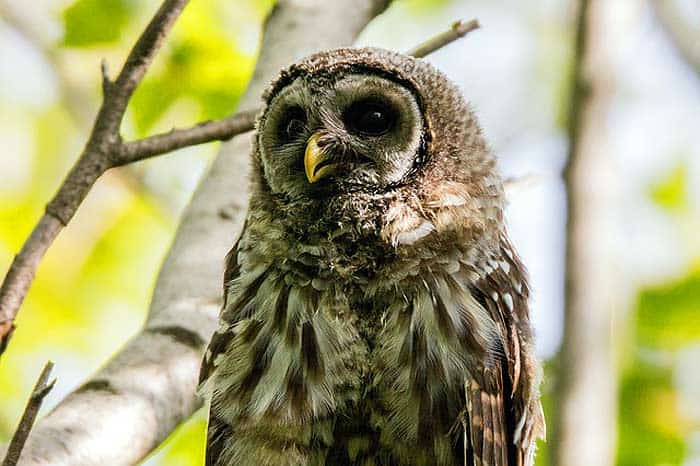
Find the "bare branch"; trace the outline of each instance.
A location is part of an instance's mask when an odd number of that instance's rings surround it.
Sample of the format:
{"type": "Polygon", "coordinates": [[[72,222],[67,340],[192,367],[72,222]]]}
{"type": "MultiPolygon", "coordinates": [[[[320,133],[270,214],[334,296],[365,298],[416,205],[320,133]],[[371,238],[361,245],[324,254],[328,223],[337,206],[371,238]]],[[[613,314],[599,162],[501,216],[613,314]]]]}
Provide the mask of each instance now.
{"type": "Polygon", "coordinates": [[[204,122],[186,129],[175,129],[170,132],[123,144],[119,158],[119,165],[128,164],[154,156],[167,153],[181,148],[214,141],[223,141],[228,140],[237,135],[250,131],[254,128],[255,117],[258,110],[241,112],[220,120],[204,122]]]}
{"type": "Polygon", "coordinates": [[[407,52],[405,54],[420,58],[424,57],[453,42],[465,36],[480,27],[478,20],[474,19],[466,22],[461,20],[457,21],[446,31],[428,40],[407,52]]]}
{"type": "Polygon", "coordinates": [[[22,247],[19,253],[14,259],[0,288],[0,356],[8,345],[14,328],[14,318],[32,282],[39,263],[57,235],[62,228],[61,222],[55,217],[44,214],[22,247]]]}
{"type": "MultiPolygon", "coordinates": [[[[106,62],[102,62],[101,69],[104,98],[85,149],[51,201],[47,206],[45,213],[13,261],[0,288],[0,357],[5,350],[14,329],[14,320],[33,280],[37,266],[63,226],[68,224],[98,178],[109,168],[125,165],[181,148],[213,141],[227,140],[253,129],[256,110],[250,110],[220,120],[201,123],[190,128],[174,130],[170,132],[127,143],[121,141],[119,130],[129,99],[141,80],[168,32],[186,4],[188,0],[165,0],[131,51],[118,77],[114,82],[110,80],[106,62]]],[[[423,57],[453,42],[479,27],[477,20],[457,21],[446,31],[423,43],[408,53],[417,57],[423,57]]],[[[387,1],[376,0],[375,11],[382,11],[388,5],[387,1]]]]}
{"type": "Polygon", "coordinates": [[[49,382],[49,377],[54,365],[50,360],[44,367],[36,383],[28,401],[19,424],[14,434],[10,443],[4,460],[1,466],[15,466],[18,462],[22,451],[44,399],[54,386],[56,379],[49,382]]]}
{"type": "Polygon", "coordinates": [[[651,0],[651,4],[659,21],[673,42],[680,54],[696,73],[700,75],[700,31],[697,24],[687,19],[678,8],[675,1],[671,0],[651,0]]]}

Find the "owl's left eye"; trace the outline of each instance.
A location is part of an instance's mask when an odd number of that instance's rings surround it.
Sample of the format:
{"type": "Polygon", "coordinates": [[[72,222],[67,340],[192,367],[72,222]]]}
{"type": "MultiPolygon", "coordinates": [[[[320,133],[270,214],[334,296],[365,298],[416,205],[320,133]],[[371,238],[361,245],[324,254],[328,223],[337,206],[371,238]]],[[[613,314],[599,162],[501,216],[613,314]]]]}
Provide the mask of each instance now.
{"type": "Polygon", "coordinates": [[[365,136],[380,136],[388,132],[393,127],[396,120],[396,114],[393,108],[386,103],[372,99],[359,101],[351,105],[346,111],[344,115],[345,122],[349,130],[358,134],[365,136]]]}
{"type": "Polygon", "coordinates": [[[283,139],[287,141],[295,140],[304,130],[306,126],[307,119],[305,111],[300,106],[295,106],[286,110],[284,115],[279,124],[279,132],[283,139]]]}

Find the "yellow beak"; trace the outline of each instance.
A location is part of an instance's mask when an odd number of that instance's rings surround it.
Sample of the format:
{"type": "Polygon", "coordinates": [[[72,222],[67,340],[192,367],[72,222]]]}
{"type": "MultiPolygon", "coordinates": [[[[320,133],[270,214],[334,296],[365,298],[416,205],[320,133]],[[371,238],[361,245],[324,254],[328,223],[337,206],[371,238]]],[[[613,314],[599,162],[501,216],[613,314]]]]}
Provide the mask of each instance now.
{"type": "Polygon", "coordinates": [[[304,158],[305,172],[309,183],[314,183],[336,171],[337,164],[329,164],[321,165],[330,158],[324,151],[324,150],[317,145],[320,138],[319,134],[315,132],[308,140],[304,158]]]}

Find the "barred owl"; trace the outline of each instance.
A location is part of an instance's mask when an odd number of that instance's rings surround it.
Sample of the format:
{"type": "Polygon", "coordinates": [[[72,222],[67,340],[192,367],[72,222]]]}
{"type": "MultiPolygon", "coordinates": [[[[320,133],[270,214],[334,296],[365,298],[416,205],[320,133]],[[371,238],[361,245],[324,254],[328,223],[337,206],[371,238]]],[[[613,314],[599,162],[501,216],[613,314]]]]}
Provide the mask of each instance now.
{"type": "Polygon", "coordinates": [[[539,374],[528,311],[528,284],[525,270],[507,235],[503,216],[504,192],[492,155],[473,112],[455,85],[426,61],[383,50],[346,48],[315,54],[283,70],[264,95],[265,106],[257,122],[253,149],[249,209],[243,232],[226,259],[225,298],[218,331],[214,334],[202,366],[200,390],[211,398],[207,447],[207,465],[532,465],[536,438],[545,435],[538,390],[539,374]]]}

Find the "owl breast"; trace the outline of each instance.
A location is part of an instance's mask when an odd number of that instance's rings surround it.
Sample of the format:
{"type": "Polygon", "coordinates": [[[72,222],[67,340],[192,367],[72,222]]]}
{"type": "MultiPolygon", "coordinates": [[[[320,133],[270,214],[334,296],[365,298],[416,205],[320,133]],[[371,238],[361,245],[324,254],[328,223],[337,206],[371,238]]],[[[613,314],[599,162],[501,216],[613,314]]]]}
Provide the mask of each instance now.
{"type": "Polygon", "coordinates": [[[464,299],[469,293],[452,274],[423,276],[424,264],[384,258],[381,284],[377,283],[362,264],[326,254],[334,245],[296,243],[291,250],[250,237],[241,240],[238,255],[240,274],[229,287],[228,305],[222,317],[233,336],[214,373],[212,411],[237,429],[241,438],[251,435],[268,422],[277,430],[281,425],[302,423],[311,426],[308,435],[327,443],[329,457],[357,461],[365,455],[390,458],[445,457],[438,464],[448,464],[453,454],[451,434],[458,426],[464,398],[464,377],[477,362],[474,358],[484,351],[487,330],[468,327],[463,318],[471,309],[450,306],[458,294],[464,299]],[[285,259],[263,260],[260,251],[284,251],[285,259]]]}

